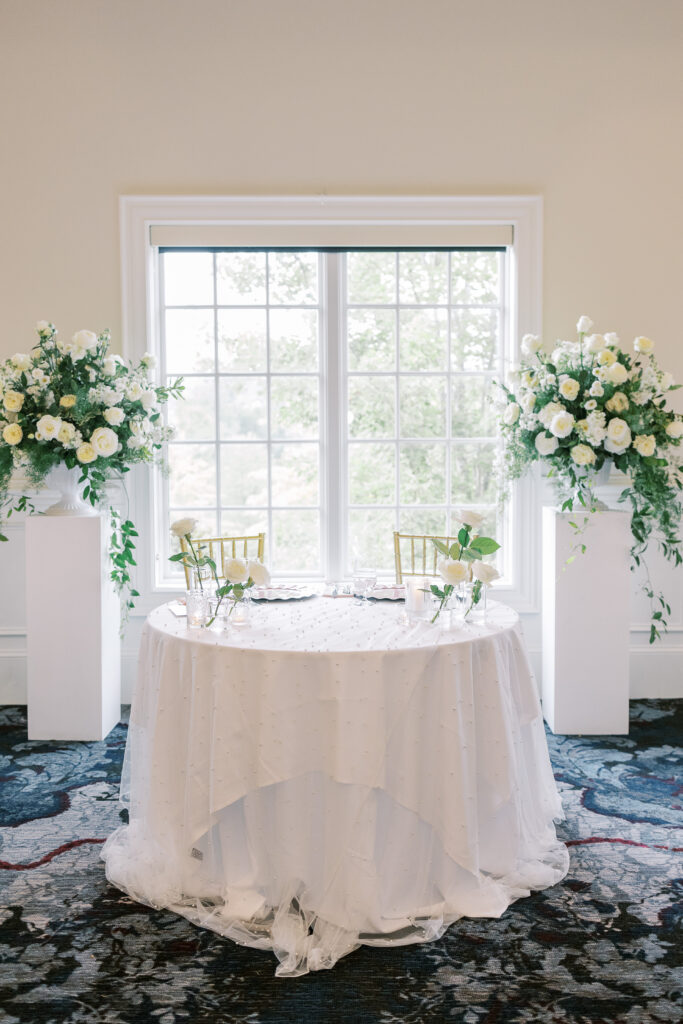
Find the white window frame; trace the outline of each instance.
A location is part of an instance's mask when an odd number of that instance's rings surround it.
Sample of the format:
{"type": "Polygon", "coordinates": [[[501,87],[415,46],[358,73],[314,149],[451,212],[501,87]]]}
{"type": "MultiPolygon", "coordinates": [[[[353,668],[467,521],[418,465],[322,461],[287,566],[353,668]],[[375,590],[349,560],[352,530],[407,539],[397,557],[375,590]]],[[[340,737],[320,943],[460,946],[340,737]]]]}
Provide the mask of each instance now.
{"type": "MultiPolygon", "coordinates": [[[[284,244],[283,239],[298,232],[347,233],[349,247],[372,244],[373,232],[396,233],[396,248],[406,234],[434,245],[432,238],[451,238],[453,246],[462,244],[469,228],[502,226],[511,228],[513,240],[508,250],[505,303],[508,331],[504,340],[504,363],[507,368],[518,361],[520,337],[526,332],[541,333],[542,262],[542,200],[540,196],[354,197],[121,196],[120,203],[123,350],[126,357],[137,361],[146,350],[159,354],[157,251],[151,240],[153,230],[171,228],[180,233],[199,229],[219,235],[224,228],[260,239],[251,244],[284,244]]],[[[532,477],[515,485],[511,501],[511,585],[499,588],[501,597],[522,613],[539,611],[539,558],[540,507],[538,479],[532,477]]],[[[135,613],[143,616],[177,590],[177,584],[165,580],[156,585],[154,563],[160,524],[154,522],[154,509],[158,506],[160,475],[138,467],[131,475],[131,511],[139,528],[137,586],[140,594],[135,613]]],[[[329,500],[330,473],[321,481],[324,515],[330,517],[326,534],[331,537],[343,535],[343,502],[329,500]]],[[[321,371],[329,377],[328,394],[340,394],[341,359],[338,344],[329,352],[323,343],[321,371]]],[[[344,419],[334,407],[328,410],[322,444],[341,452],[344,419]]],[[[340,308],[328,308],[328,320],[337,326],[337,338],[341,337],[340,308]]],[[[331,550],[328,555],[332,565],[342,555],[331,550]]],[[[324,302],[331,298],[323,281],[324,302]]]]}

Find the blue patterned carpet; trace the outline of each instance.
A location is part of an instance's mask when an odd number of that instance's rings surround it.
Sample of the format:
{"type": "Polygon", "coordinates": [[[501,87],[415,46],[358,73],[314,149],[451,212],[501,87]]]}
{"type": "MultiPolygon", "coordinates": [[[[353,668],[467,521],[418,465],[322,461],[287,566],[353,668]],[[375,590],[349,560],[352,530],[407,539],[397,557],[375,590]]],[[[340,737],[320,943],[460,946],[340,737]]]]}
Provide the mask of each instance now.
{"type": "Polygon", "coordinates": [[[3,1024],[185,1022],[245,1024],[411,1024],[541,1022],[548,1024],[674,1024],[683,1020],[683,799],[680,740],[683,735],[683,701],[642,701],[632,704],[631,736],[618,738],[548,738],[567,817],[559,832],[571,849],[570,875],[560,885],[514,904],[499,920],[461,920],[437,943],[387,950],[362,948],[341,961],[333,970],[290,980],[274,979],[275,960],[270,954],[241,948],[180,918],[137,905],[107,884],[99,857],[101,841],[120,823],[116,792],[127,731],[121,724],[104,743],[28,743],[23,708],[0,708],[0,1020],[3,1024]]]}

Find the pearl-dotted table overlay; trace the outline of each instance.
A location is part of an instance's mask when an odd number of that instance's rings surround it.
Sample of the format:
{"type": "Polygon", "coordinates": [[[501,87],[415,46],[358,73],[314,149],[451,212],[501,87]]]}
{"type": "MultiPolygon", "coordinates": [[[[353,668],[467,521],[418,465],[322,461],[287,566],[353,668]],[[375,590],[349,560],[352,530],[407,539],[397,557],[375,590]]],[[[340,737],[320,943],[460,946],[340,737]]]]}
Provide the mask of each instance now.
{"type": "Polygon", "coordinates": [[[426,622],[408,623],[402,605],[379,602],[360,606],[351,600],[322,598],[254,608],[250,628],[226,633],[192,629],[163,606],[150,614],[144,629],[122,781],[122,800],[129,806],[130,824],[112,834],[103,850],[108,880],[142,903],[174,911],[239,943],[274,951],[280,962],[276,974],[290,976],[328,967],[361,944],[388,945],[436,939],[459,917],[499,917],[513,900],[558,882],[569,868],[566,847],[556,839],[553,821],[563,816],[551,769],[537,692],[519,630],[518,615],[506,607],[492,603],[486,622],[452,631],[426,622]]]}

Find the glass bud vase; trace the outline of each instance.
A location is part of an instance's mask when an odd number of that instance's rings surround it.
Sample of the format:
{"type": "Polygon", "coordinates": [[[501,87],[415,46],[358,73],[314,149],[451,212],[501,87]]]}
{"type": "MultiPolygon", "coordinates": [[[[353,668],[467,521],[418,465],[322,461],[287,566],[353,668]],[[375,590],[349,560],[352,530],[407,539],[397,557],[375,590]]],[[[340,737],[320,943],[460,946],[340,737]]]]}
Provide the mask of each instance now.
{"type": "Polygon", "coordinates": [[[487,602],[487,594],[488,586],[475,580],[460,584],[458,595],[458,600],[463,621],[467,622],[476,621],[482,621],[486,620],[487,602]]]}
{"type": "Polygon", "coordinates": [[[203,627],[209,616],[209,605],[208,596],[205,591],[198,589],[191,589],[186,592],[186,604],[187,624],[189,628],[198,628],[203,627]]]}
{"type": "Polygon", "coordinates": [[[232,600],[231,606],[228,610],[227,623],[235,628],[240,629],[249,627],[251,623],[251,602],[249,594],[245,594],[240,600],[232,600]]]}

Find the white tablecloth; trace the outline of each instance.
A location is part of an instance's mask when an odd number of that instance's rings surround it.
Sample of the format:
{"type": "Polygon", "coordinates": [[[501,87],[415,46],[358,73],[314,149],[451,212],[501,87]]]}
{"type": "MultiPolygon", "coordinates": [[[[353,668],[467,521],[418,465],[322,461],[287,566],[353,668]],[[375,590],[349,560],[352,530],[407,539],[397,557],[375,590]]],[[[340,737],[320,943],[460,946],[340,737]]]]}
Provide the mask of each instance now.
{"type": "Polygon", "coordinates": [[[169,908],[240,943],[275,950],[282,976],[328,967],[361,944],[388,945],[438,938],[460,916],[498,917],[514,899],[558,882],[568,870],[568,851],[556,838],[553,822],[563,814],[549,762],[537,692],[513,610],[494,604],[486,623],[453,633],[424,623],[407,625],[402,605],[385,602],[360,607],[349,599],[317,599],[258,607],[251,628],[226,634],[189,629],[166,608],[155,609],[145,624],[122,783],[122,799],[129,805],[130,823],[110,836],[103,850],[108,879],[135,899],[158,908],[169,908]]]}

